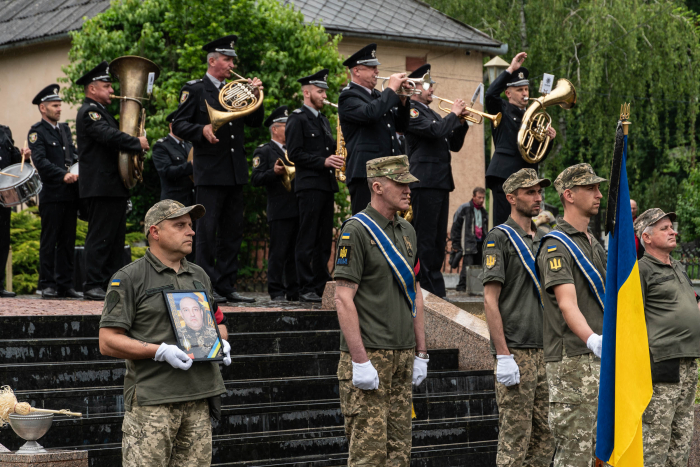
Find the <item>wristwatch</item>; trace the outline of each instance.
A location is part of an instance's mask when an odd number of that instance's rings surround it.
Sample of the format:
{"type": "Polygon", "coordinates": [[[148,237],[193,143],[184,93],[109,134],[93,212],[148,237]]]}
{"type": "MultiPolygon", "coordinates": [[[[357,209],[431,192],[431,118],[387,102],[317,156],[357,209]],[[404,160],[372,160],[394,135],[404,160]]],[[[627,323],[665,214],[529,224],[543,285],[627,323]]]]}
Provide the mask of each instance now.
{"type": "Polygon", "coordinates": [[[417,351],[419,352],[416,352],[415,356],[422,359],[429,359],[429,355],[427,352],[423,352],[417,351]]]}

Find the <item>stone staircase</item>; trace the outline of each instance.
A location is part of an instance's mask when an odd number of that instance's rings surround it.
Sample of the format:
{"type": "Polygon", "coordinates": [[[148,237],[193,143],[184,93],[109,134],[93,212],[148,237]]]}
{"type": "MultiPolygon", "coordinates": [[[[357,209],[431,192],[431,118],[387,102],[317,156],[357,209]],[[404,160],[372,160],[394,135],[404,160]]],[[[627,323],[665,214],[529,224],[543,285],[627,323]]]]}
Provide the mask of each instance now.
{"type": "MultiPolygon", "coordinates": [[[[227,390],[223,397],[222,420],[213,426],[213,466],[297,466],[320,467],[346,465],[347,447],[338,397],[337,370],[339,329],[335,311],[291,311],[228,313],[231,346],[235,354],[229,367],[221,367],[227,390]]],[[[0,340],[0,384],[12,386],[20,400],[38,407],[79,411],[84,413],[82,420],[57,416],[49,433],[38,441],[48,448],[84,449],[89,452],[91,466],[108,467],[121,465],[121,427],[123,412],[122,386],[125,369],[123,361],[101,356],[98,347],[99,316],[44,316],[0,317],[1,335],[14,337],[0,340]]],[[[492,371],[457,371],[457,349],[432,350],[428,378],[414,393],[414,408],[412,466],[494,466],[498,420],[492,371]]],[[[17,449],[23,442],[8,428],[0,429],[0,442],[10,449],[17,449]]]]}

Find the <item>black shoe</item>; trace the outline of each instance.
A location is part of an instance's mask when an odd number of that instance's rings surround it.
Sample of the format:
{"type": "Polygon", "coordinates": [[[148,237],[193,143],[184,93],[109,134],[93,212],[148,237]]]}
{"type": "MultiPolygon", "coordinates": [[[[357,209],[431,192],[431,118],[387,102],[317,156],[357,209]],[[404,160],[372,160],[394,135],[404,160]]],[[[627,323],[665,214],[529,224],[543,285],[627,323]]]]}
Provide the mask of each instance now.
{"type": "Polygon", "coordinates": [[[7,291],[4,288],[0,290],[0,298],[11,298],[16,297],[16,293],[7,291]]]}
{"type": "Polygon", "coordinates": [[[212,299],[213,299],[215,303],[224,303],[227,301],[226,297],[223,296],[219,294],[215,291],[213,291],[212,295],[212,299]]]}
{"type": "Polygon", "coordinates": [[[300,302],[313,302],[318,303],[322,302],[322,298],[318,296],[315,292],[311,292],[304,294],[300,294],[300,302]]]}
{"type": "Polygon", "coordinates": [[[286,300],[284,296],[285,295],[279,295],[271,297],[271,301],[275,302],[284,301],[286,300]]]}
{"type": "Polygon", "coordinates": [[[287,301],[294,302],[298,302],[299,300],[299,295],[295,295],[287,297],[287,301]]]}
{"type": "Polygon", "coordinates": [[[55,289],[51,287],[48,287],[43,289],[41,294],[43,299],[53,299],[58,298],[59,295],[55,289]]]}
{"type": "Polygon", "coordinates": [[[97,287],[84,292],[83,298],[87,300],[104,301],[105,299],[105,292],[102,288],[97,287]]]}
{"type": "Polygon", "coordinates": [[[71,288],[64,291],[58,293],[59,297],[76,299],[80,299],[83,298],[83,294],[81,292],[77,292],[75,289],[71,288]]]}
{"type": "Polygon", "coordinates": [[[239,293],[235,291],[226,295],[226,299],[230,302],[237,303],[253,303],[257,300],[254,298],[245,297],[239,294],[239,293]]]}
{"type": "Polygon", "coordinates": [[[459,286],[455,288],[455,291],[458,292],[466,292],[466,286],[464,287],[459,287],[459,286]]]}

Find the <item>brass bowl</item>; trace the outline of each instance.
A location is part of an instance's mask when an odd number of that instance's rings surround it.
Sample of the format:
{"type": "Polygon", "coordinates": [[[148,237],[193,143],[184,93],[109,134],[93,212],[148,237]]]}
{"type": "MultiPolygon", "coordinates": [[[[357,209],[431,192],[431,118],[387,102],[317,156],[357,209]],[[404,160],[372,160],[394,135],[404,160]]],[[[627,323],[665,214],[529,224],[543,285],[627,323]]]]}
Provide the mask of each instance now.
{"type": "Polygon", "coordinates": [[[36,453],[47,452],[36,440],[45,435],[51,427],[53,419],[53,414],[31,414],[27,415],[9,414],[9,422],[13,430],[18,436],[27,441],[15,454],[32,454],[36,453]]]}

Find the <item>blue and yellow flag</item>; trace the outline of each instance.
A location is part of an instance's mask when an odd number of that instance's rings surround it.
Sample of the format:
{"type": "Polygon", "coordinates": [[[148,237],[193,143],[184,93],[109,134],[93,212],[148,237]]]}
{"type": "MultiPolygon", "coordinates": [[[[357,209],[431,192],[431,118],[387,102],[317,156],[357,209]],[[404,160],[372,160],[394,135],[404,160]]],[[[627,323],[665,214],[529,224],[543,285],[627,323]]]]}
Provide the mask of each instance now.
{"type": "Polygon", "coordinates": [[[613,209],[614,217],[608,215],[609,239],[603,333],[603,343],[598,406],[596,458],[616,467],[633,467],[643,466],[642,416],[652,396],[652,387],[648,341],[639,273],[637,262],[626,165],[627,153],[627,131],[629,107],[625,109],[618,125],[607,209],[613,209]]]}

